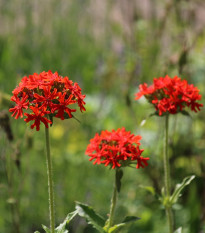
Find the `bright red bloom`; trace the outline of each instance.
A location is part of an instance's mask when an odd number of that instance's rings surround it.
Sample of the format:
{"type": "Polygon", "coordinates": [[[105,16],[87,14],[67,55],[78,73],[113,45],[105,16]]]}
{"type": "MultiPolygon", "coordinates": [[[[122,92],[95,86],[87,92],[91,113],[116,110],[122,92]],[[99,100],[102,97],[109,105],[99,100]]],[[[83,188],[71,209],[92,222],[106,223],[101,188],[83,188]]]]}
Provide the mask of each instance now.
{"type": "Polygon", "coordinates": [[[23,109],[27,109],[29,104],[29,101],[26,102],[26,101],[28,98],[28,97],[24,92],[23,95],[21,99],[17,97],[17,95],[12,96],[11,99],[13,101],[16,103],[16,106],[12,108],[9,109],[10,112],[13,112],[12,117],[16,116],[15,117],[15,119],[18,119],[20,115],[21,119],[23,116],[23,109]]]}
{"type": "Polygon", "coordinates": [[[150,158],[143,158],[141,155],[144,150],[139,148],[141,136],[136,136],[124,130],[126,129],[124,128],[116,130],[118,131],[112,130],[112,132],[107,131],[102,131],[100,135],[97,132],[94,138],[90,140],[90,144],[88,146],[86,150],[86,154],[91,157],[89,161],[95,160],[93,164],[103,164],[112,166],[112,169],[123,166],[129,166],[132,164],[136,164],[136,168],[144,167],[148,165],[147,161],[150,158]]]}
{"type": "Polygon", "coordinates": [[[159,115],[163,115],[165,113],[175,114],[179,112],[184,110],[185,107],[190,107],[192,111],[198,112],[203,105],[197,102],[202,99],[199,93],[199,89],[192,84],[188,84],[187,80],[182,80],[178,77],[171,78],[167,75],[168,76],[158,78],[154,78],[152,85],[148,87],[146,83],[139,85],[139,91],[136,95],[136,101],[144,95],[147,100],[154,105],[156,110],[159,115]]]}
{"type": "Polygon", "coordinates": [[[32,130],[35,126],[36,128],[36,130],[39,131],[40,129],[40,124],[42,121],[47,129],[48,127],[48,123],[52,124],[52,122],[45,117],[42,116],[46,116],[45,115],[50,113],[49,111],[45,111],[45,107],[44,109],[37,107],[39,106],[37,104],[34,108],[34,106],[30,106],[30,108],[33,112],[33,114],[24,113],[26,114],[24,115],[28,117],[27,118],[23,120],[26,122],[33,121],[34,119],[34,123],[31,126],[32,130]]]}
{"type": "Polygon", "coordinates": [[[71,119],[72,117],[72,112],[73,112],[77,111],[75,109],[71,109],[67,107],[68,105],[73,104],[77,101],[71,100],[73,99],[73,95],[71,94],[67,100],[65,97],[67,95],[65,92],[64,94],[60,93],[59,96],[59,100],[58,98],[59,103],[58,104],[54,104],[53,112],[57,110],[57,114],[54,116],[62,119],[60,120],[64,120],[65,119],[64,115],[65,111],[69,116],[71,119]]]}
{"type": "Polygon", "coordinates": [[[56,88],[51,92],[51,86],[45,86],[44,88],[43,86],[44,96],[36,93],[34,95],[35,100],[32,102],[36,103],[41,104],[40,107],[41,108],[45,108],[43,107],[49,108],[52,113],[53,106],[54,108],[54,104],[53,102],[59,95],[56,88]]]}
{"type": "Polygon", "coordinates": [[[10,109],[9,111],[14,113],[11,115],[15,117],[16,120],[19,116],[23,117],[23,109],[33,110],[32,114],[26,113],[24,115],[28,117],[24,120],[27,122],[33,120],[35,121],[31,128],[37,127],[35,128],[39,131],[40,121],[44,123],[47,128],[48,124],[52,122],[46,118],[48,117],[42,117],[45,115],[50,115],[50,119],[57,117],[63,120],[66,118],[73,118],[72,112],[76,112],[76,109],[69,109],[68,105],[74,104],[80,108],[80,111],[85,111],[84,102],[85,95],[82,96],[81,89],[77,83],[73,83],[68,77],[64,77],[60,76],[57,72],[53,73],[50,71],[46,72],[44,71],[39,74],[35,73],[31,75],[23,77],[21,81],[17,87],[13,91],[13,97],[10,99],[16,103],[15,107],[10,109]]]}

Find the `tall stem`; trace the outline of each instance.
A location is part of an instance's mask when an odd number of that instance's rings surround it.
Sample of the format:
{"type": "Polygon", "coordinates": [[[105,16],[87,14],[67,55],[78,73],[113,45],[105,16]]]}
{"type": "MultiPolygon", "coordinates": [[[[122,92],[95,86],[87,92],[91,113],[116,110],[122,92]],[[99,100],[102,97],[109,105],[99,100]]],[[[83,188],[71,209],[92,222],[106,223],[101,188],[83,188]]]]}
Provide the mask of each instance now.
{"type": "MultiPolygon", "coordinates": [[[[165,128],[164,145],[164,173],[165,191],[165,195],[168,199],[170,196],[170,168],[169,164],[168,149],[168,135],[169,121],[169,117],[167,114],[165,117],[165,128]]],[[[172,207],[166,204],[165,208],[166,210],[166,214],[168,219],[169,227],[169,233],[173,233],[173,218],[172,207]]]]}
{"type": "Polygon", "coordinates": [[[55,222],[54,205],[54,197],[53,186],[52,169],[52,165],[50,151],[50,147],[49,132],[49,128],[47,128],[45,127],[46,146],[46,152],[47,169],[48,181],[48,185],[49,203],[49,207],[50,223],[50,227],[51,233],[54,233],[55,229],[55,222]]]}
{"type": "Polygon", "coordinates": [[[114,188],[112,197],[111,202],[109,217],[108,222],[108,229],[113,225],[114,213],[116,205],[117,197],[117,168],[115,172],[115,177],[114,188]]]}

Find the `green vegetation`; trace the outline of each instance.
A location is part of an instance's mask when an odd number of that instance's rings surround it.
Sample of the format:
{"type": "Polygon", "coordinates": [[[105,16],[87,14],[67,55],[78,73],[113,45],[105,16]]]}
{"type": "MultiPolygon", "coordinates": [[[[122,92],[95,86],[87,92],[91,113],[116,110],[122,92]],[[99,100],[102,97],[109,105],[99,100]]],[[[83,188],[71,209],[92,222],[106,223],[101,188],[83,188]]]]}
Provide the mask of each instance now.
{"type": "MultiPolygon", "coordinates": [[[[56,225],[62,223],[66,215],[75,210],[75,201],[91,206],[106,219],[108,214],[113,185],[114,170],[96,165],[92,165],[85,153],[89,140],[102,130],[110,130],[124,127],[133,133],[142,135],[142,146],[145,150],[143,156],[150,156],[149,166],[143,169],[127,169],[122,179],[122,191],[119,196],[116,208],[116,223],[124,221],[122,216],[136,216],[141,219],[121,230],[125,233],[167,233],[165,212],[159,200],[163,183],[163,123],[161,117],[149,116],[153,109],[143,98],[138,101],[134,100],[138,85],[145,82],[151,83],[154,77],[159,77],[167,74],[171,77],[177,75],[198,87],[202,96],[202,101],[204,105],[205,81],[205,61],[204,57],[205,41],[205,6],[203,0],[189,1],[181,0],[164,1],[160,0],[146,1],[147,5],[138,0],[128,1],[79,1],[48,0],[42,1],[0,0],[0,126],[0,233],[32,233],[36,231],[43,232],[41,224],[49,226],[45,148],[43,126],[39,132],[32,130],[22,119],[12,120],[7,110],[11,107],[10,94],[24,75],[51,70],[78,82],[86,96],[86,112],[74,114],[80,123],[74,119],[62,121],[55,118],[55,126],[50,128],[51,152],[54,176],[56,225]]],[[[169,118],[169,152],[171,165],[172,191],[174,191],[174,185],[183,181],[184,177],[195,175],[195,179],[183,191],[178,203],[174,207],[176,229],[182,226],[184,233],[200,233],[205,231],[205,142],[205,111],[203,107],[198,114],[190,113],[191,117],[179,114],[169,118]]],[[[96,233],[94,229],[78,216],[73,219],[69,225],[71,233],[96,233]]]]}

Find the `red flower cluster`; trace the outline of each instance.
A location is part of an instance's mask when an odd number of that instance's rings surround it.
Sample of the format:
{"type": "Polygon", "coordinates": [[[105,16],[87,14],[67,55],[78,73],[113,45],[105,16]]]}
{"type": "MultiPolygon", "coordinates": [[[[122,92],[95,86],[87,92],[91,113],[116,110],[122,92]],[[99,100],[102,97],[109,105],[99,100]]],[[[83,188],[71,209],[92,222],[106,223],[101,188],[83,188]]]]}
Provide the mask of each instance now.
{"type": "Polygon", "coordinates": [[[94,138],[90,140],[90,144],[88,146],[86,150],[86,154],[91,157],[89,161],[95,160],[93,164],[105,164],[105,166],[111,165],[113,169],[117,167],[126,166],[137,163],[136,168],[144,167],[148,165],[147,161],[150,158],[143,158],[141,155],[144,150],[139,148],[141,136],[135,136],[134,134],[130,134],[130,132],[125,131],[125,128],[120,129],[116,130],[118,131],[112,130],[112,132],[107,131],[102,131],[100,135],[97,132],[94,138]]]}
{"type": "Polygon", "coordinates": [[[12,116],[16,119],[23,117],[23,110],[25,109],[30,111],[30,113],[24,113],[27,118],[23,120],[26,122],[33,121],[35,122],[31,125],[32,130],[35,126],[37,131],[40,129],[40,123],[43,122],[48,129],[48,124],[52,124],[51,118],[56,117],[60,118],[63,120],[66,118],[72,118],[72,112],[76,112],[76,109],[71,109],[70,105],[77,103],[81,111],[85,111],[85,104],[84,100],[85,96],[81,94],[81,89],[77,83],[73,83],[68,77],[64,77],[60,76],[57,72],[53,73],[50,71],[46,72],[44,71],[39,74],[35,73],[31,75],[23,77],[21,81],[17,87],[13,90],[11,100],[16,103],[15,107],[9,109],[10,112],[13,112],[12,116]],[[50,119],[47,118],[48,115],[50,119]]]}
{"type": "Polygon", "coordinates": [[[198,103],[198,100],[201,100],[201,95],[199,95],[199,89],[192,84],[188,84],[187,80],[182,80],[178,77],[171,78],[167,75],[168,76],[158,78],[154,78],[153,83],[150,87],[145,83],[139,86],[139,91],[136,95],[136,100],[140,98],[144,95],[150,103],[152,103],[155,107],[155,108],[159,115],[168,112],[171,114],[175,114],[183,110],[186,106],[191,108],[191,110],[196,112],[199,111],[203,104],[198,103]]]}

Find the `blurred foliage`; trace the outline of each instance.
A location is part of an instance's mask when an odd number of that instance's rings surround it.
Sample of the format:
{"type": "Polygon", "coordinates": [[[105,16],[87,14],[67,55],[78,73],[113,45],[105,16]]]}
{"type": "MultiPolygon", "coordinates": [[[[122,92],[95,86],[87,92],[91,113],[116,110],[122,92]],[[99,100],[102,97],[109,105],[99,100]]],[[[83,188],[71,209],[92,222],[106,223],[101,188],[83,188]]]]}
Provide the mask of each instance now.
{"type": "MultiPolygon", "coordinates": [[[[21,0],[0,0],[0,110],[7,113],[11,104],[9,100],[12,91],[23,76],[49,69],[78,82],[86,96],[86,112],[74,115],[81,123],[73,119],[64,121],[56,119],[51,129],[51,147],[54,174],[57,223],[61,223],[67,214],[74,210],[75,201],[86,203],[94,207],[102,216],[106,216],[109,210],[110,201],[114,178],[114,171],[102,166],[93,166],[84,153],[87,145],[96,132],[106,129],[125,127],[133,133],[142,135],[142,145],[144,156],[150,156],[149,166],[144,169],[126,169],[122,182],[122,188],[116,211],[116,222],[120,222],[125,215],[133,215],[142,218],[123,232],[129,233],[138,232],[142,233],[153,232],[151,233],[167,232],[165,213],[160,203],[156,197],[161,193],[163,168],[162,158],[163,130],[163,119],[155,117],[148,118],[143,126],[139,125],[154,109],[143,99],[135,101],[134,96],[140,83],[152,81],[153,77],[179,75],[200,88],[204,104],[205,80],[205,33],[205,4],[203,0],[148,0],[144,1],[136,0],[103,1],[83,0],[70,1],[62,0],[27,1],[21,0]],[[153,186],[156,196],[140,186],[153,186]]],[[[0,233],[29,233],[38,230],[42,233],[41,224],[48,225],[47,177],[46,173],[44,135],[43,127],[40,132],[32,131],[24,121],[5,117],[0,120],[1,126],[6,119],[7,126],[0,129],[0,233]],[[8,125],[14,138],[8,136],[8,125]]],[[[179,115],[171,117],[169,144],[172,170],[172,188],[177,183],[181,183],[184,177],[195,174],[196,178],[184,191],[179,203],[175,208],[176,228],[183,227],[183,233],[200,233],[205,231],[205,161],[204,157],[205,147],[205,112],[203,107],[201,112],[190,117],[179,115]]],[[[95,232],[82,218],[78,217],[71,221],[70,232],[81,233],[95,232]]]]}

